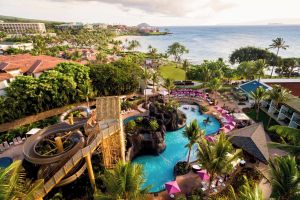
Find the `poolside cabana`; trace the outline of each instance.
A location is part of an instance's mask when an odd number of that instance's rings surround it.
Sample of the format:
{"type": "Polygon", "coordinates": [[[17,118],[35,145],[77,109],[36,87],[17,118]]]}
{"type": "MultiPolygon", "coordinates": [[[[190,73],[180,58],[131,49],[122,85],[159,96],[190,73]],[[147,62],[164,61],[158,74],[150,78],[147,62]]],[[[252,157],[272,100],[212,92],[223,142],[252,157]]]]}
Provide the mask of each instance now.
{"type": "Polygon", "coordinates": [[[244,113],[233,113],[233,116],[235,120],[240,121],[248,121],[251,119],[244,113]]]}
{"type": "Polygon", "coordinates": [[[267,137],[262,123],[256,123],[251,125],[244,128],[238,129],[235,130],[230,133],[231,138],[230,140],[233,145],[238,147],[239,148],[240,148],[245,152],[253,157],[266,164],[268,163],[269,157],[269,151],[267,145],[267,137]]]}
{"type": "Polygon", "coordinates": [[[30,137],[30,136],[35,134],[41,130],[40,128],[32,128],[31,130],[26,133],[26,137],[30,137]]]}

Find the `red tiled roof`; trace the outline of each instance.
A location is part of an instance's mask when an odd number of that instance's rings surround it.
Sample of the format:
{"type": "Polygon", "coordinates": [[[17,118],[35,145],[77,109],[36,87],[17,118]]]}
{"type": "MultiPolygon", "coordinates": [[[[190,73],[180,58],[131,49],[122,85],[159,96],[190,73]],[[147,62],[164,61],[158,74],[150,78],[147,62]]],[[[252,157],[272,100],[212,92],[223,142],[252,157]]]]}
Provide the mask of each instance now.
{"type": "Polygon", "coordinates": [[[14,78],[13,77],[11,74],[7,73],[0,73],[0,81],[9,80],[10,78],[14,78]]]}
{"type": "Polygon", "coordinates": [[[21,54],[17,55],[0,56],[0,70],[8,72],[9,71],[15,70],[19,69],[22,73],[30,73],[28,74],[42,72],[53,68],[58,64],[62,62],[70,62],[68,61],[60,58],[42,55],[38,56],[33,56],[29,54],[21,54]]]}
{"type": "Polygon", "coordinates": [[[298,82],[290,82],[282,83],[276,82],[274,81],[273,83],[269,82],[271,83],[266,83],[271,86],[276,85],[274,84],[280,85],[285,88],[291,91],[291,93],[295,96],[296,96],[300,97],[300,83],[298,82]]]}

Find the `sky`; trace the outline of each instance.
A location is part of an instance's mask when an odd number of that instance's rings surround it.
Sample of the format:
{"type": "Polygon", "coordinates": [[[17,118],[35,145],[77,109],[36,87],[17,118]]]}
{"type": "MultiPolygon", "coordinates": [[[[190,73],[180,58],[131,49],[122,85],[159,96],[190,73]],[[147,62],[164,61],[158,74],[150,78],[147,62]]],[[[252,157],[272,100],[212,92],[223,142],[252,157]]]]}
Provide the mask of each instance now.
{"type": "Polygon", "coordinates": [[[296,24],[300,24],[300,14],[299,10],[300,4],[300,0],[0,0],[0,15],[14,16],[19,17],[59,21],[92,23],[97,22],[112,24],[119,24],[136,25],[143,22],[157,26],[181,26],[204,25],[252,25],[273,23],[296,24]]]}

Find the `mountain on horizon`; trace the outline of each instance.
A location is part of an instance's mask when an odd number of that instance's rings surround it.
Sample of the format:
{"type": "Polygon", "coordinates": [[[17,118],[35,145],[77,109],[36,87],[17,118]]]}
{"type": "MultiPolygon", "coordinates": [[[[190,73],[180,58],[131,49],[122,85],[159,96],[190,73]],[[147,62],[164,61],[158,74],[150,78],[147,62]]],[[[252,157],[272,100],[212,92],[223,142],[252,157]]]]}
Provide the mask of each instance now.
{"type": "Polygon", "coordinates": [[[146,23],[142,23],[137,25],[138,28],[147,27],[152,27],[148,24],[146,23]]]}

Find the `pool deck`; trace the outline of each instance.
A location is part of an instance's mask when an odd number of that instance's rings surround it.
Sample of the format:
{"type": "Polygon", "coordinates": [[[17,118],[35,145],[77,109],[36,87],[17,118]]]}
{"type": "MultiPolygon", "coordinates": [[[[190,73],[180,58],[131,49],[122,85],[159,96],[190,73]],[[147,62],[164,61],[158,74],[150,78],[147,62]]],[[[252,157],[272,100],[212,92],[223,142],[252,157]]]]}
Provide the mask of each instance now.
{"type": "MultiPolygon", "coordinates": [[[[180,193],[184,194],[187,194],[193,191],[193,190],[201,187],[201,178],[197,174],[193,172],[189,172],[189,173],[184,175],[178,176],[177,175],[176,180],[182,192],[180,193]]],[[[153,193],[151,196],[153,200],[167,200],[171,199],[168,194],[167,191],[163,191],[159,193],[158,192],[158,196],[154,196],[153,193]]]]}
{"type": "Polygon", "coordinates": [[[23,143],[16,145],[14,145],[10,146],[10,148],[6,150],[2,153],[0,154],[0,158],[5,157],[9,157],[13,159],[13,161],[18,160],[22,160],[23,158],[23,143]]]}

